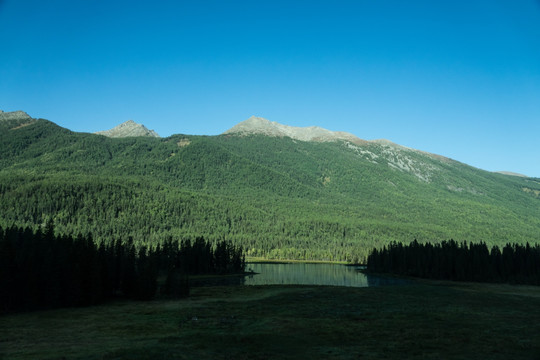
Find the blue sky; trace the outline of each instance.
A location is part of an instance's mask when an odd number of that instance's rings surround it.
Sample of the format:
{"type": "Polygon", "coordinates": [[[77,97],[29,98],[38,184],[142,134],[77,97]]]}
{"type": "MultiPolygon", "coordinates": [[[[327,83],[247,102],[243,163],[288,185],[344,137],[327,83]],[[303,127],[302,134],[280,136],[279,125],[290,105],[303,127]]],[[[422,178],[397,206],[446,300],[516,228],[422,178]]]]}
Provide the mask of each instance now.
{"type": "Polygon", "coordinates": [[[128,119],[141,123],[165,136],[177,133],[216,135],[255,114],[291,126],[319,126],[333,130],[348,131],[364,139],[386,138],[403,145],[443,155],[489,171],[507,170],[540,177],[540,6],[539,0],[406,1],[400,0],[312,1],[210,1],[0,0],[0,109],[5,111],[24,110],[34,117],[42,117],[75,131],[91,132],[108,129],[128,119]]]}

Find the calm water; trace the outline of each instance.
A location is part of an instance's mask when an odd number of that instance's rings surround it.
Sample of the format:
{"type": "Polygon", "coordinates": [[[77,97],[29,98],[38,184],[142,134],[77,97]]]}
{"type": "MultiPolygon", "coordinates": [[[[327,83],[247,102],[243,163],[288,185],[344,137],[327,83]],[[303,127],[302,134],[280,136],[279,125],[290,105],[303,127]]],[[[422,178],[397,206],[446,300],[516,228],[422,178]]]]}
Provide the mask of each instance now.
{"type": "Polygon", "coordinates": [[[316,264],[294,263],[278,264],[280,263],[247,263],[246,270],[250,269],[258,274],[244,277],[244,285],[324,285],[337,286],[360,287],[387,285],[405,284],[406,281],[399,279],[381,277],[360,273],[356,267],[334,264],[316,264]]]}

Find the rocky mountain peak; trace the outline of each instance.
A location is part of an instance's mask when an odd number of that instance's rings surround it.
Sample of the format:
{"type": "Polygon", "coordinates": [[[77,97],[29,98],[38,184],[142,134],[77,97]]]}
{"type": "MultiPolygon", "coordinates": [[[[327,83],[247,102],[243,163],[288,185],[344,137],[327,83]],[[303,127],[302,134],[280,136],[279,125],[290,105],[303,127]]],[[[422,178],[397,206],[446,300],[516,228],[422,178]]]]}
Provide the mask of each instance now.
{"type": "Polygon", "coordinates": [[[222,134],[231,134],[248,135],[255,134],[279,137],[289,137],[293,139],[304,141],[329,142],[339,140],[344,140],[359,144],[366,142],[352,134],[344,132],[335,132],[317,126],[303,127],[296,127],[285,125],[265,119],[261,117],[252,116],[248,119],[236,125],[222,134]]]}
{"type": "Polygon", "coordinates": [[[22,111],[5,112],[1,110],[0,111],[0,120],[25,120],[32,119],[26,112],[22,111]]]}
{"type": "Polygon", "coordinates": [[[150,130],[143,125],[139,124],[132,120],[129,120],[109,130],[96,132],[95,134],[103,135],[109,137],[113,138],[132,137],[141,137],[139,136],[148,137],[160,137],[154,130],[150,130]]]}

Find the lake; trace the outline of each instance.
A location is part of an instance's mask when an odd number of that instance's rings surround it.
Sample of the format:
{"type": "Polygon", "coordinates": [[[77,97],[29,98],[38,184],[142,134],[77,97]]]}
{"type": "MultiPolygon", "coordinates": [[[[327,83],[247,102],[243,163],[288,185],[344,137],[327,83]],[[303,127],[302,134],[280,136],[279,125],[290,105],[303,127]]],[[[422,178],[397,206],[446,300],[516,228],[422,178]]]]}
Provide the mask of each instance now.
{"type": "Polygon", "coordinates": [[[251,270],[258,274],[245,276],[242,284],[247,285],[322,285],[356,287],[362,287],[388,285],[406,284],[409,281],[394,278],[369,275],[359,272],[357,267],[337,264],[284,263],[248,263],[246,266],[246,271],[251,270]]]}

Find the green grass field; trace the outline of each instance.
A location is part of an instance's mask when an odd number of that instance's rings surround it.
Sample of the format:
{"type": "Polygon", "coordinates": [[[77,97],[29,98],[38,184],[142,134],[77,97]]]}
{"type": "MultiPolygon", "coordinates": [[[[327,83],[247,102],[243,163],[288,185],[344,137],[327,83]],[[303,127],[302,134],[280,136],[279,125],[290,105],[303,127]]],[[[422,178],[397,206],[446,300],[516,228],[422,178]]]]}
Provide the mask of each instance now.
{"type": "Polygon", "coordinates": [[[194,288],[190,298],[181,300],[144,302],[120,302],[87,308],[65,309],[11,315],[0,317],[0,359],[315,359],[540,359],[540,287],[432,282],[420,282],[412,285],[363,288],[276,286],[249,287],[245,286],[194,288]]]}

